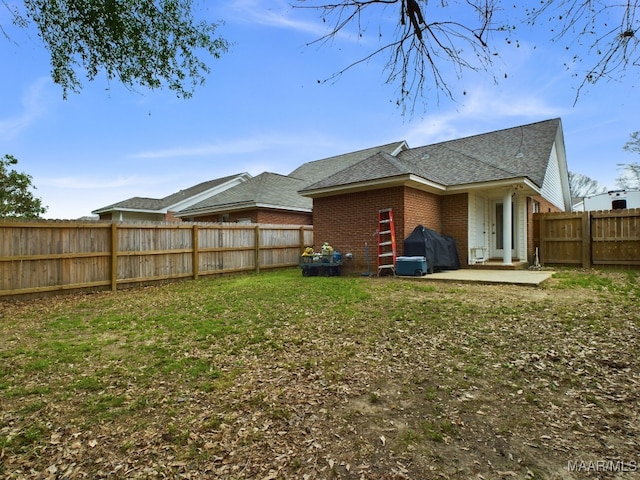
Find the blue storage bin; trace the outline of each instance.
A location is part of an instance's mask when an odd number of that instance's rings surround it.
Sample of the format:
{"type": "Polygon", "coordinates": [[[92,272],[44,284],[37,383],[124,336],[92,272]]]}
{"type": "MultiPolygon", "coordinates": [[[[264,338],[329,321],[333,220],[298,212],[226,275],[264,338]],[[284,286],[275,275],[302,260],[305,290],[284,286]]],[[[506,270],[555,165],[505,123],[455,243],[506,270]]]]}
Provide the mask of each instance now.
{"type": "Polygon", "coordinates": [[[427,273],[427,266],[426,257],[422,256],[401,256],[396,258],[396,264],[395,271],[396,275],[407,276],[421,276],[427,273]]]}

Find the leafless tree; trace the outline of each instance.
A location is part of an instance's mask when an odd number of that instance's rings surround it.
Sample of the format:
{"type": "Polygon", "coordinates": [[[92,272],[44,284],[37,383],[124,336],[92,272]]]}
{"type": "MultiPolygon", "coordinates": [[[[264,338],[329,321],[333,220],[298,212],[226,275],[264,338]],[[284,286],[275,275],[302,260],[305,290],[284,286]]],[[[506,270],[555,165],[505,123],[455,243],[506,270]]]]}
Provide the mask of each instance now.
{"type": "Polygon", "coordinates": [[[324,81],[338,77],[348,70],[383,53],[389,56],[385,68],[387,83],[398,84],[398,105],[413,107],[426,91],[432,89],[453,98],[459,92],[453,92],[450,81],[466,72],[481,70],[493,73],[496,80],[494,65],[504,43],[519,44],[519,29],[528,26],[542,33],[569,53],[569,60],[565,65],[577,78],[578,85],[576,99],[585,85],[623,75],[629,66],[640,66],[640,52],[638,48],[638,1],[616,2],[597,0],[542,0],[538,2],[508,2],[497,0],[442,0],[438,2],[423,0],[341,0],[331,3],[321,0],[298,0],[297,7],[317,10],[323,21],[329,24],[328,32],[315,42],[327,42],[349,32],[370,39],[375,34],[377,43],[368,54],[354,61],[324,81]]]}
{"type": "MultiPolygon", "coordinates": [[[[622,174],[615,179],[618,186],[624,189],[640,189],[640,162],[632,162],[630,163],[622,163],[618,164],[618,168],[622,170],[622,174]]],[[[640,131],[635,131],[630,136],[630,140],[624,145],[623,149],[632,153],[640,153],[640,131]]]]}
{"type": "Polygon", "coordinates": [[[569,172],[569,185],[572,198],[573,197],[583,197],[595,194],[606,192],[606,187],[600,184],[598,181],[594,180],[587,176],[579,173],[569,172]]]}

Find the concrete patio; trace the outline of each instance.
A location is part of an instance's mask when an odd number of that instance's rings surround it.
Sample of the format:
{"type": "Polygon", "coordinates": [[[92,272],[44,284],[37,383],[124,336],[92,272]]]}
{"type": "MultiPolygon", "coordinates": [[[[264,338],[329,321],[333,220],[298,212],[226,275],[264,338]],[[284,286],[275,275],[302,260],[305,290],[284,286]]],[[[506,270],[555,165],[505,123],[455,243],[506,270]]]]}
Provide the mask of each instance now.
{"type": "Polygon", "coordinates": [[[414,279],[422,281],[441,281],[461,283],[508,284],[530,286],[539,286],[553,275],[554,271],[544,270],[527,270],[523,269],[513,270],[473,269],[461,269],[457,270],[442,271],[422,276],[410,277],[412,276],[397,276],[397,278],[406,279],[414,279]]]}

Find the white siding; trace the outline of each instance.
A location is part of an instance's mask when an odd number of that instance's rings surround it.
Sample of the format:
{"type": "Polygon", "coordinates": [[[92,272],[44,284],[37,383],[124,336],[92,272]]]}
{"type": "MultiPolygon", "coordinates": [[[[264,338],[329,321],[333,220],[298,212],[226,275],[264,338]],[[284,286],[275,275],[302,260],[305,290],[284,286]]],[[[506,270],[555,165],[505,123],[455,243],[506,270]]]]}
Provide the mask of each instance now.
{"type": "Polygon", "coordinates": [[[555,144],[554,144],[547,167],[541,191],[542,196],[562,211],[565,211],[564,203],[562,183],[560,169],[558,162],[558,157],[555,144]]]}

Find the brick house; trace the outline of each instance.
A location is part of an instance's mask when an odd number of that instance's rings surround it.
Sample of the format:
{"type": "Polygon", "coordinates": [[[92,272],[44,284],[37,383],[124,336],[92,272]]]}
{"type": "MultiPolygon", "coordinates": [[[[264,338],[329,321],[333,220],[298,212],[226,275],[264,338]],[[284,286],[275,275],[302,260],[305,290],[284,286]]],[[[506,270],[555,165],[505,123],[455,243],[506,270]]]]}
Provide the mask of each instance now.
{"type": "Polygon", "coordinates": [[[304,187],[305,182],[299,179],[269,172],[265,172],[252,178],[248,181],[203,200],[177,213],[178,217],[184,220],[202,222],[266,223],[271,224],[293,224],[308,225],[312,224],[312,201],[298,194],[298,190],[304,187]]]}
{"type": "Polygon", "coordinates": [[[313,202],[310,198],[300,195],[298,191],[311,184],[365,159],[378,152],[393,154],[406,147],[405,142],[396,142],[305,163],[298,167],[288,175],[265,172],[255,177],[245,173],[204,182],[161,199],[139,197],[135,197],[92,211],[100,215],[100,220],[127,221],[180,221],[254,223],[311,225],[313,202]]]}
{"type": "Polygon", "coordinates": [[[378,211],[390,207],[394,213],[398,255],[403,255],[403,241],[419,224],[455,239],[461,264],[465,266],[473,264],[479,252],[508,266],[516,262],[530,262],[534,254],[532,219],[535,212],[571,211],[567,166],[561,120],[557,118],[545,121],[411,149],[405,144],[394,152],[379,151],[302,189],[299,193],[313,200],[314,237],[319,245],[326,241],[342,252],[354,253],[353,268],[362,269],[366,266],[365,245],[369,246],[370,260],[375,269],[377,258],[378,211]]]}
{"type": "Polygon", "coordinates": [[[211,196],[176,213],[177,217],[187,221],[257,223],[309,225],[313,224],[313,202],[311,198],[302,195],[298,192],[309,185],[337,172],[356,164],[378,152],[395,154],[406,145],[403,141],[391,144],[379,146],[305,163],[286,176],[274,173],[265,172],[218,194],[211,196]]]}

